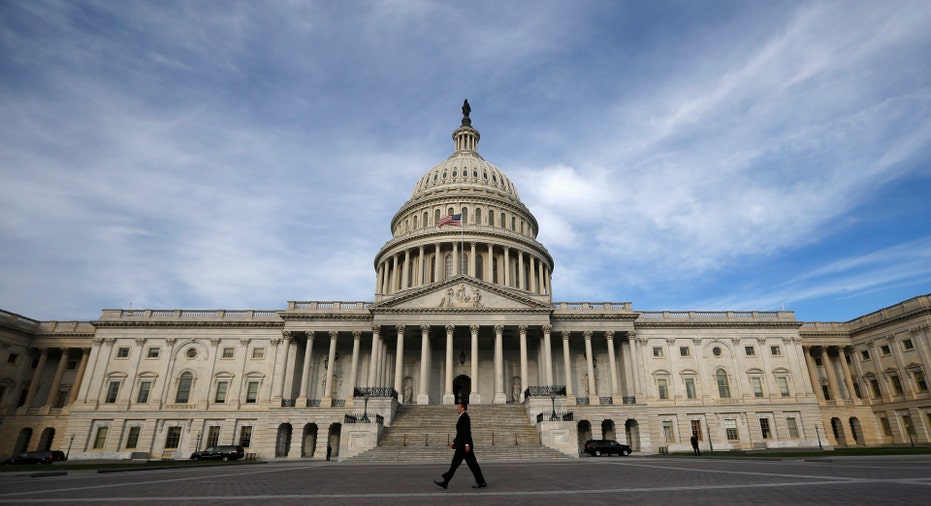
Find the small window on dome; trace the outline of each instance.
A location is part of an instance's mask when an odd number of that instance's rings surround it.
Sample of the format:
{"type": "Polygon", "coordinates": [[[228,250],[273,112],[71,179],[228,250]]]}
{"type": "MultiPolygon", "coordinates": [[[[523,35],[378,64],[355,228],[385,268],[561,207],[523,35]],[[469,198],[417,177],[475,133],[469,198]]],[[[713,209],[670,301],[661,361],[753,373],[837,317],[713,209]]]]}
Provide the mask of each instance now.
{"type": "Polygon", "coordinates": [[[483,174],[484,179],[488,180],[488,174],[489,173],[485,172],[483,174]]]}
{"type": "Polygon", "coordinates": [[[455,169],[452,173],[452,177],[454,178],[457,177],[458,174],[456,170],[455,169]]]}
{"type": "Polygon", "coordinates": [[[447,175],[447,174],[445,171],[442,175],[442,178],[445,179],[446,179],[447,175]]]}
{"type": "Polygon", "coordinates": [[[438,174],[434,174],[433,180],[434,182],[436,181],[438,176],[436,175],[438,174]]]}
{"type": "Polygon", "coordinates": [[[478,175],[477,170],[473,170],[473,176],[474,178],[478,178],[478,175]]]}
{"type": "Polygon", "coordinates": [[[497,179],[496,175],[493,175],[492,178],[493,182],[497,183],[497,179]]]}

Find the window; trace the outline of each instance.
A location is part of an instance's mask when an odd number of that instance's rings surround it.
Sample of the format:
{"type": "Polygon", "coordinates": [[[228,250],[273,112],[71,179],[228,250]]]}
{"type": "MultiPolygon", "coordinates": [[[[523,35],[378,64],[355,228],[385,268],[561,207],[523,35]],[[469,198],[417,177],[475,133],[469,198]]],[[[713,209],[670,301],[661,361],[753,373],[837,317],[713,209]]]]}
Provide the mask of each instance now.
{"type": "Polygon", "coordinates": [[[799,432],[797,419],[793,417],[789,417],[786,419],[788,431],[790,437],[795,439],[799,438],[799,432]]]}
{"type": "Polygon", "coordinates": [[[147,358],[154,359],[159,357],[159,355],[160,349],[156,347],[152,347],[147,350],[147,358]]]}
{"type": "Polygon", "coordinates": [[[218,445],[219,441],[220,431],[221,426],[210,426],[208,430],[208,434],[206,442],[206,446],[210,447],[218,445]]]}
{"type": "Polygon", "coordinates": [[[70,370],[74,370],[77,366],[77,360],[68,360],[67,365],[67,369],[70,370]]]}
{"type": "Polygon", "coordinates": [[[652,348],[653,356],[656,357],[663,357],[663,348],[661,347],[654,347],[652,348]]]}
{"type": "Polygon", "coordinates": [[[737,428],[736,419],[724,419],[725,424],[726,436],[727,440],[731,441],[735,441],[739,440],[737,428]]]}
{"type": "Polygon", "coordinates": [[[258,391],[259,383],[258,381],[249,381],[247,385],[246,403],[256,403],[258,391]]]}
{"type": "Polygon", "coordinates": [[[691,420],[690,423],[692,435],[693,434],[697,435],[699,441],[703,441],[703,435],[701,429],[701,420],[691,420]]]}
{"type": "Polygon", "coordinates": [[[247,448],[251,446],[252,432],[252,426],[242,426],[240,433],[240,438],[239,445],[247,448]]]}
{"type": "Polygon", "coordinates": [[[133,449],[137,448],[140,431],[140,426],[134,426],[130,427],[125,446],[126,449],[133,449]]]}
{"type": "Polygon", "coordinates": [[[17,361],[19,355],[15,353],[10,353],[8,356],[7,363],[10,364],[15,364],[17,361]]]}
{"type": "Polygon", "coordinates": [[[690,356],[690,348],[687,346],[680,346],[679,350],[680,352],[680,356],[682,357],[686,357],[690,356]]]}
{"type": "Polygon", "coordinates": [[[927,383],[925,377],[922,372],[914,372],[913,377],[917,387],[918,391],[923,392],[928,391],[927,383]]]}
{"type": "Polygon", "coordinates": [[[891,349],[889,345],[883,345],[881,346],[880,347],[880,351],[882,356],[886,356],[890,354],[891,353],[891,349]]]}
{"type": "Polygon", "coordinates": [[[228,381],[219,381],[217,385],[215,397],[215,403],[224,403],[226,397],[228,386],[228,381]]]}
{"type": "Polygon", "coordinates": [[[861,360],[865,361],[870,360],[870,355],[869,350],[861,350],[860,354],[861,356],[861,360]]]}
{"type": "Polygon", "coordinates": [[[786,376],[777,376],[777,381],[780,391],[781,397],[789,397],[790,395],[788,380],[786,376]]]}
{"type": "Polygon", "coordinates": [[[175,402],[178,403],[188,403],[190,398],[190,394],[193,381],[193,374],[189,372],[183,372],[179,379],[175,402]]]}
{"type": "Polygon", "coordinates": [[[96,432],[93,444],[93,449],[103,449],[105,446],[109,428],[108,426],[99,426],[96,432]]]}
{"type": "Polygon", "coordinates": [[[152,381],[147,380],[140,382],[137,397],[137,403],[147,403],[152,385],[152,381]]]}
{"type": "Polygon", "coordinates": [[[727,374],[725,370],[719,369],[715,375],[719,393],[719,398],[730,398],[730,394],[729,385],[727,374]]]}
{"type": "Polygon", "coordinates": [[[712,350],[713,355],[716,357],[720,357],[722,353],[721,347],[715,346],[712,350]]]}
{"type": "Polygon", "coordinates": [[[687,378],[684,380],[686,393],[688,399],[696,399],[695,382],[694,378],[687,378]]]}
{"type": "Polygon", "coordinates": [[[861,388],[859,381],[854,381],[853,384],[854,389],[856,397],[859,399],[863,399],[861,388]]]}
{"type": "Polygon", "coordinates": [[[117,358],[128,358],[129,354],[129,348],[127,347],[119,347],[117,350],[117,358]]]}
{"type": "Polygon", "coordinates": [[[761,430],[762,438],[765,439],[770,439],[770,426],[768,418],[760,418],[759,421],[761,430]]]}
{"type": "Polygon", "coordinates": [[[762,382],[760,377],[751,377],[751,382],[755,397],[759,398],[763,398],[763,391],[762,382]]]}
{"type": "Polygon", "coordinates": [[[168,429],[165,441],[164,449],[177,449],[179,446],[181,435],[182,427],[178,426],[173,426],[168,429]]]}
{"type": "Polygon", "coordinates": [[[770,347],[772,357],[773,356],[781,356],[781,350],[780,346],[776,345],[770,347]]]}
{"type": "Polygon", "coordinates": [[[668,443],[676,443],[675,435],[672,421],[664,420],[662,423],[664,437],[664,441],[668,443]]]}
{"type": "Polygon", "coordinates": [[[221,358],[224,359],[233,359],[234,357],[234,350],[236,350],[232,347],[224,347],[222,351],[222,355],[221,358]]]}
{"type": "Polygon", "coordinates": [[[107,396],[106,394],[105,403],[115,403],[117,399],[121,382],[119,381],[110,381],[108,387],[107,396]]]}
{"type": "Polygon", "coordinates": [[[667,379],[663,378],[659,378],[661,379],[657,379],[657,383],[658,393],[660,399],[668,399],[668,386],[667,379]]]}
{"type": "Polygon", "coordinates": [[[254,348],[252,351],[252,358],[255,359],[264,359],[265,353],[265,349],[263,348],[254,348]]]}
{"type": "Polygon", "coordinates": [[[745,355],[748,356],[755,356],[755,350],[754,346],[745,346],[745,355]]]}
{"type": "Polygon", "coordinates": [[[902,395],[903,393],[902,385],[899,377],[894,375],[895,376],[890,376],[890,381],[895,395],[902,395]]]}
{"type": "Polygon", "coordinates": [[[870,379],[869,382],[871,389],[874,400],[875,399],[881,398],[882,395],[879,383],[877,379],[870,379]]]}
{"type": "Polygon", "coordinates": [[[889,421],[887,417],[880,417],[880,421],[882,429],[883,435],[888,437],[892,436],[891,426],[889,421]]]}
{"type": "Polygon", "coordinates": [[[902,341],[903,350],[904,349],[905,351],[909,351],[914,349],[914,345],[911,339],[906,339],[902,341]]]}

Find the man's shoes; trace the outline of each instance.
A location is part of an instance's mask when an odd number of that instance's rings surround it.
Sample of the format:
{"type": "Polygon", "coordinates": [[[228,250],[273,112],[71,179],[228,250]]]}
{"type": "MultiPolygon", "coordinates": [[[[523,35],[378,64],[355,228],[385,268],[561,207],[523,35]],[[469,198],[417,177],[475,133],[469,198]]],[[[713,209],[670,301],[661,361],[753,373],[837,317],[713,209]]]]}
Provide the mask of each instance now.
{"type": "Polygon", "coordinates": [[[487,483],[483,483],[475,485],[471,488],[481,489],[479,488],[485,488],[487,487],[487,483]]]}
{"type": "Polygon", "coordinates": [[[440,487],[447,490],[448,482],[444,481],[433,481],[433,483],[440,487]]]}

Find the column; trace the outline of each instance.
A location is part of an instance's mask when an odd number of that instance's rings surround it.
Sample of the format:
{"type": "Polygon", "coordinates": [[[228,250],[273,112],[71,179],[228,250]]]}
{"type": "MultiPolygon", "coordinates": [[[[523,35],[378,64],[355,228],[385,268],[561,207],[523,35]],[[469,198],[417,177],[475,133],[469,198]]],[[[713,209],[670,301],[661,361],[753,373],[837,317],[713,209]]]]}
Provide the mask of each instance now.
{"type": "Polygon", "coordinates": [[[445,380],[443,400],[443,405],[450,405],[455,403],[453,391],[453,339],[455,326],[451,325],[445,326],[446,332],[446,353],[445,376],[445,380]]]}
{"type": "Polygon", "coordinates": [[[551,325],[543,325],[543,336],[544,350],[543,359],[545,362],[544,366],[545,379],[548,385],[552,386],[554,384],[553,375],[552,350],[551,347],[551,325]]]}
{"type": "Polygon", "coordinates": [[[836,402],[841,397],[837,383],[832,360],[829,356],[827,347],[822,347],[822,359],[828,383],[829,389],[831,393],[832,400],[836,402]]]}
{"type": "Polygon", "coordinates": [[[369,372],[367,380],[367,386],[370,388],[380,386],[377,381],[377,367],[379,356],[380,326],[374,325],[372,328],[373,334],[369,368],[369,372]]]}
{"type": "Polygon", "coordinates": [[[429,405],[428,381],[430,350],[429,325],[421,325],[421,348],[420,371],[420,378],[417,399],[417,404],[422,405],[429,405]]]}
{"type": "Polygon", "coordinates": [[[808,346],[809,347],[803,347],[806,357],[806,362],[811,382],[815,395],[818,400],[824,400],[823,391],[820,387],[820,383],[815,366],[815,360],[812,351],[812,347],[808,346]]]}
{"type": "Polygon", "coordinates": [[[509,248],[506,246],[504,246],[504,255],[503,286],[510,286],[510,279],[509,256],[509,248]]]}
{"type": "Polygon", "coordinates": [[[609,370],[611,377],[612,396],[614,404],[622,403],[622,400],[619,387],[614,339],[615,331],[607,331],[605,335],[607,342],[608,352],[609,370]]]}
{"type": "Polygon", "coordinates": [[[563,344],[563,351],[565,374],[567,404],[573,404],[574,404],[573,385],[573,375],[571,365],[569,340],[570,336],[570,331],[564,331],[561,333],[563,344]],[[572,398],[572,402],[570,403],[570,398],[572,398]]]}
{"type": "Polygon", "coordinates": [[[336,368],[335,363],[335,358],[337,345],[338,331],[333,330],[329,332],[330,340],[326,372],[326,378],[323,395],[321,401],[321,407],[332,408],[332,397],[334,393],[332,387],[334,372],[336,368]]]}
{"type": "Polygon", "coordinates": [[[648,338],[636,338],[636,332],[630,331],[627,338],[632,341],[632,362],[635,396],[640,399],[645,399],[644,387],[644,383],[642,375],[643,369],[641,362],[643,358],[642,351],[643,347],[648,342],[648,338]]]}
{"type": "Polygon", "coordinates": [[[588,389],[589,405],[598,405],[599,403],[597,388],[594,373],[594,364],[591,343],[592,331],[584,331],[583,333],[586,359],[587,371],[588,389]]]}
{"type": "Polygon", "coordinates": [[[23,407],[28,408],[32,407],[31,404],[34,398],[41,380],[41,378],[45,364],[47,360],[48,352],[48,348],[41,348],[38,363],[34,373],[33,374],[23,407]]]}
{"type": "Polygon", "coordinates": [[[77,369],[76,376],[72,385],[68,400],[68,406],[75,402],[83,380],[90,352],[90,348],[81,348],[81,359],[77,369]]]}
{"type": "Polygon", "coordinates": [[[410,250],[405,248],[404,253],[404,257],[402,269],[401,274],[402,277],[401,282],[401,288],[406,289],[410,287],[408,283],[411,277],[409,272],[410,268],[410,250]]]}
{"type": "Polygon", "coordinates": [[[349,382],[350,388],[347,396],[347,400],[354,399],[354,393],[357,385],[358,373],[358,366],[361,335],[361,331],[356,330],[352,332],[353,338],[353,344],[350,375],[349,382]]]}
{"type": "Polygon", "coordinates": [[[435,243],[434,274],[432,281],[434,283],[438,282],[442,279],[441,274],[441,248],[439,243],[435,243]]]}
{"type": "Polygon", "coordinates": [[[537,287],[536,264],[534,255],[530,255],[529,258],[530,265],[529,266],[529,290],[534,293],[537,293],[537,287]]]}
{"type": "Polygon", "coordinates": [[[460,268],[461,255],[458,249],[459,242],[453,242],[452,244],[453,260],[452,264],[453,268],[452,276],[459,275],[461,267],[460,268]]]}
{"type": "Polygon", "coordinates": [[[488,246],[488,253],[486,261],[484,267],[484,271],[485,281],[492,283],[494,278],[493,269],[494,264],[493,245],[489,243],[488,246]]]}
{"type": "MultiPolygon", "coordinates": [[[[624,362],[624,395],[634,397],[635,393],[633,374],[633,364],[632,360],[633,352],[633,344],[629,338],[622,340],[622,359],[624,362]]],[[[695,347],[697,356],[701,349],[699,346],[701,340],[699,340],[695,347]]],[[[695,358],[700,361],[700,355],[695,358]]],[[[692,342],[696,342],[694,338],[692,342]]]]}
{"type": "Polygon", "coordinates": [[[424,285],[424,278],[425,256],[424,245],[420,245],[419,248],[418,254],[417,269],[416,282],[418,286],[424,285]]]}
{"type": "Polygon", "coordinates": [[[405,402],[402,381],[403,383],[403,354],[405,325],[396,325],[397,336],[396,359],[395,367],[394,388],[397,393],[402,404],[405,402]]]}
{"type": "Polygon", "coordinates": [[[279,398],[284,398],[285,386],[287,382],[288,362],[291,342],[292,344],[291,331],[283,331],[278,355],[282,356],[280,361],[276,363],[276,368],[279,372],[279,381],[277,393],[279,398]]]}
{"type": "Polygon", "coordinates": [[[470,325],[471,339],[470,357],[471,363],[471,388],[469,400],[469,404],[477,404],[481,403],[481,397],[478,391],[479,381],[478,337],[480,326],[476,325],[470,325]]]}
{"type": "Polygon", "coordinates": [[[471,245],[468,274],[472,277],[476,277],[476,243],[471,241],[470,245],[471,245]]]}
{"type": "Polygon", "coordinates": [[[47,396],[46,401],[43,407],[48,408],[54,407],[53,405],[57,396],[61,383],[62,378],[68,361],[68,348],[63,348],[60,350],[61,354],[54,378],[47,396]]]}
{"type": "Polygon", "coordinates": [[[522,390],[519,399],[522,403],[525,399],[524,391],[529,387],[528,380],[527,332],[527,325],[520,325],[519,328],[520,363],[521,386],[522,390]]]}
{"type": "Polygon", "coordinates": [[[495,390],[493,400],[493,404],[506,404],[506,397],[504,391],[503,368],[503,325],[496,325],[494,328],[495,332],[494,351],[494,386],[495,390]]]}
{"type": "Polygon", "coordinates": [[[296,404],[300,407],[306,407],[306,402],[308,394],[309,378],[312,361],[312,353],[314,338],[314,331],[307,331],[306,336],[305,349],[303,365],[299,396],[300,403],[296,404]]]}
{"type": "Polygon", "coordinates": [[[518,252],[518,289],[527,289],[525,272],[523,267],[524,263],[523,261],[524,257],[524,253],[519,251],[518,252]]]}
{"type": "Polygon", "coordinates": [[[844,376],[844,380],[848,394],[847,399],[853,400],[856,396],[853,386],[852,382],[852,378],[849,367],[846,361],[846,357],[844,353],[845,348],[838,347],[838,353],[841,364],[844,376]]]}

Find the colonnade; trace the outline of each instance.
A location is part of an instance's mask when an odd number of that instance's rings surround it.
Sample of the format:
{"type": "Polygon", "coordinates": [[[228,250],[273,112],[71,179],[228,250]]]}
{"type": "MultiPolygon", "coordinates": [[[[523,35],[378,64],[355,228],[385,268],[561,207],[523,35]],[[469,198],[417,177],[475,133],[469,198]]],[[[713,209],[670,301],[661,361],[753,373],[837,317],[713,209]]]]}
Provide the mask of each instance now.
{"type": "Polygon", "coordinates": [[[405,249],[384,258],[377,268],[377,284],[380,294],[385,295],[412,288],[440,282],[460,273],[495,284],[526,290],[535,294],[551,294],[551,273],[549,264],[539,255],[500,244],[467,241],[463,242],[438,242],[405,249]]]}
{"type": "MultiPolygon", "coordinates": [[[[34,349],[38,354],[35,367],[30,377],[26,392],[20,407],[27,408],[40,407],[44,410],[63,407],[71,404],[76,400],[81,382],[85,372],[90,352],[90,348],[71,348],[67,347],[57,348],[41,347],[34,349]],[[45,370],[48,364],[51,353],[56,348],[59,352],[55,372],[44,400],[41,404],[36,405],[36,400],[45,370]],[[68,365],[74,352],[80,353],[80,359],[76,366],[75,378],[72,382],[66,398],[59,400],[63,379],[68,365]]],[[[0,408],[15,407],[10,405],[13,399],[18,398],[10,392],[0,408]]],[[[4,363],[8,360],[9,352],[2,359],[4,363]]],[[[32,358],[27,356],[23,359],[32,358]]]]}

